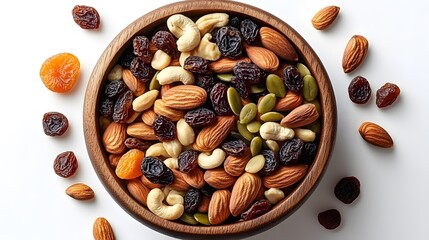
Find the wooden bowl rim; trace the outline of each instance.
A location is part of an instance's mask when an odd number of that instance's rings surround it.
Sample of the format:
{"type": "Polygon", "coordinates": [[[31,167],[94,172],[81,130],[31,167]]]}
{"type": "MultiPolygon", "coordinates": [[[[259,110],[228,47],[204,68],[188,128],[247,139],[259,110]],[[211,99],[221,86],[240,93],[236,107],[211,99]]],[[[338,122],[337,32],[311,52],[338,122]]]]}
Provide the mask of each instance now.
{"type": "Polygon", "coordinates": [[[173,3],[163,6],[148,13],[135,20],[117,35],[108,46],[96,64],[90,77],[85,94],[83,113],[84,136],[88,153],[92,164],[100,180],[109,193],[122,208],[139,221],[169,235],[199,236],[232,235],[238,234],[242,235],[250,235],[279,223],[283,219],[288,216],[304,202],[317,185],[325,170],[335,141],[337,118],[335,96],[327,73],[319,58],[309,45],[295,30],[282,20],[267,12],[253,6],[237,2],[217,0],[208,1],[202,0],[193,0],[173,3]],[[116,176],[109,163],[106,153],[102,150],[103,146],[99,129],[97,104],[100,91],[100,87],[108,72],[113,66],[125,45],[144,28],[148,28],[158,24],[169,16],[177,13],[198,15],[210,12],[225,12],[240,15],[247,15],[277,29],[289,38],[317,81],[319,88],[319,97],[323,112],[322,117],[323,126],[320,135],[320,141],[316,158],[307,175],[289,195],[266,214],[253,220],[217,226],[191,226],[170,221],[157,217],[135,200],[127,191],[123,183],[116,176]]]}

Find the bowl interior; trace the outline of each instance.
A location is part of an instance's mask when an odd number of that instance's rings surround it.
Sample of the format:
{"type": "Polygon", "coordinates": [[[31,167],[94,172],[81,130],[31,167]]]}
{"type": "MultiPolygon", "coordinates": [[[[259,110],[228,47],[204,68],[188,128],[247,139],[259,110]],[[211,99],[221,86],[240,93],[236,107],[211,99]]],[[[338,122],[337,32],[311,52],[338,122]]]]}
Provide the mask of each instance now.
{"type": "Polygon", "coordinates": [[[233,234],[251,234],[277,223],[282,219],[286,217],[299,207],[315,187],[323,174],[327,164],[334,141],[336,128],[336,111],[335,98],[329,78],[320,60],[309,45],[295,30],[278,18],[260,9],[241,3],[226,1],[209,1],[197,0],[195,1],[185,1],[167,5],[144,15],[132,23],[123,30],[117,36],[109,45],[97,63],[89,80],[85,96],[84,107],[84,132],[88,153],[94,168],[100,180],[111,195],[124,210],[141,222],[168,234],[204,235],[233,234]],[[128,192],[123,181],[118,178],[111,167],[102,143],[98,119],[98,105],[101,87],[106,79],[107,74],[113,67],[126,48],[130,46],[133,36],[149,32],[164,23],[169,16],[178,13],[191,17],[201,16],[212,12],[223,12],[233,15],[250,17],[260,25],[272,27],[285,35],[293,44],[300,57],[300,61],[307,66],[316,80],[319,88],[319,100],[322,108],[320,140],[316,157],[306,176],[288,196],[279,203],[268,213],[256,219],[252,220],[217,226],[192,226],[166,220],[157,217],[135,200],[128,192]]]}

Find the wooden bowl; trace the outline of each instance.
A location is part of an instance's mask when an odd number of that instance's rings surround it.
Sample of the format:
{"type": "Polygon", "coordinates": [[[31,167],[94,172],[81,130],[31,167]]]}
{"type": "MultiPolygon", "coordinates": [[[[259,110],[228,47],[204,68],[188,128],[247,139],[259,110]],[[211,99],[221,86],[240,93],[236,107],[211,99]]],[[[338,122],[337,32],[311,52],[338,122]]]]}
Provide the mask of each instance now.
{"type": "Polygon", "coordinates": [[[129,25],[111,42],[98,61],[90,78],[85,95],[84,108],[84,133],[88,152],[94,168],[100,180],[111,195],[122,208],[135,218],[145,224],[164,233],[176,236],[181,235],[186,237],[195,236],[238,235],[243,236],[253,234],[261,230],[265,230],[281,221],[299,207],[314,189],[321,178],[327,165],[329,156],[334,143],[336,128],[336,105],[333,90],[328,76],[319,58],[308,44],[295,30],[278,18],[258,8],[241,3],[229,1],[214,1],[197,0],[179,2],[167,5],[146,14],[129,25]],[[202,15],[214,12],[222,12],[239,16],[248,16],[264,25],[273,27],[288,37],[295,47],[300,57],[300,61],[307,66],[317,81],[319,88],[319,99],[323,112],[321,116],[322,126],[317,154],[313,163],[310,167],[308,173],[290,194],[267,213],[253,220],[246,221],[216,226],[191,226],[172,221],[165,220],[153,214],[139,203],[128,193],[124,181],[118,178],[111,167],[102,143],[99,122],[98,104],[101,93],[100,89],[107,77],[107,73],[111,70],[126,47],[130,45],[133,37],[151,30],[165,22],[168,17],[177,13],[181,13],[190,17],[202,15]]]}

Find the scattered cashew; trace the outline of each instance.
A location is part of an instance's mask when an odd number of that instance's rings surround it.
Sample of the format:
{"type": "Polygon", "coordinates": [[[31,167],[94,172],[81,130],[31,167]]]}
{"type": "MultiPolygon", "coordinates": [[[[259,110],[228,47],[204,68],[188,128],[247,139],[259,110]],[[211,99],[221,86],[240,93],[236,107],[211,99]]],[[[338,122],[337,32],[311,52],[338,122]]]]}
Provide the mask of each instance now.
{"type": "Polygon", "coordinates": [[[178,160],[177,158],[168,158],[164,160],[164,163],[168,168],[173,169],[179,169],[178,160]]]}
{"type": "Polygon", "coordinates": [[[171,157],[167,152],[162,142],[161,142],[151,145],[146,151],[145,156],[159,157],[160,156],[167,158],[171,157]]]}
{"type": "Polygon", "coordinates": [[[201,57],[210,61],[214,61],[218,60],[221,56],[220,50],[219,49],[216,43],[211,42],[212,36],[210,33],[206,33],[201,40],[200,43],[197,48],[194,49],[191,53],[191,55],[201,57]]]}
{"type": "Polygon", "coordinates": [[[190,51],[197,47],[200,41],[201,36],[198,28],[196,24],[189,18],[181,14],[177,14],[170,16],[167,20],[167,26],[171,33],[178,39],[176,43],[179,51],[182,52],[190,51]]]}
{"type": "Polygon", "coordinates": [[[177,123],[176,130],[177,128],[177,137],[180,143],[184,146],[188,146],[192,144],[195,140],[195,133],[193,129],[184,119],[180,119],[177,123]]]}
{"type": "Polygon", "coordinates": [[[153,188],[149,193],[147,197],[147,205],[150,211],[156,215],[167,220],[175,220],[181,217],[184,212],[184,205],[182,204],[175,204],[171,206],[167,205],[166,206],[163,202],[166,196],[165,195],[162,190],[158,188],[153,188]]]}
{"type": "Polygon", "coordinates": [[[295,135],[295,136],[302,140],[304,142],[310,142],[314,141],[316,137],[316,133],[313,131],[309,129],[296,128],[294,129],[295,135]]]}
{"type": "Polygon", "coordinates": [[[210,13],[212,14],[208,14],[201,17],[195,22],[200,32],[201,36],[202,36],[207,33],[212,31],[216,28],[218,28],[223,27],[227,25],[229,21],[229,15],[225,13],[210,13]]]}
{"type": "Polygon", "coordinates": [[[160,71],[157,76],[157,79],[160,85],[164,85],[169,84],[176,82],[181,82],[186,85],[194,84],[195,80],[194,76],[191,72],[184,69],[180,66],[169,66],[160,71]]]}
{"type": "Polygon", "coordinates": [[[177,158],[182,151],[182,146],[178,139],[177,138],[171,141],[163,142],[164,149],[165,149],[168,155],[174,158],[177,158]]]}
{"type": "Polygon", "coordinates": [[[262,124],[260,128],[260,134],[263,139],[267,140],[284,141],[288,139],[292,139],[293,138],[295,134],[293,130],[289,128],[283,127],[278,123],[274,122],[267,122],[263,124],[262,124]]]}
{"type": "Polygon", "coordinates": [[[151,66],[156,70],[161,70],[165,68],[170,65],[171,60],[171,58],[168,54],[161,50],[157,50],[154,54],[151,62],[151,66]]]}
{"type": "Polygon", "coordinates": [[[167,203],[172,206],[176,204],[180,204],[184,205],[184,198],[181,192],[179,192],[175,190],[171,190],[167,195],[166,200],[167,203]]]}
{"type": "Polygon", "coordinates": [[[212,153],[203,152],[199,154],[197,161],[198,165],[203,169],[213,169],[221,165],[224,161],[226,157],[226,153],[221,149],[219,148],[215,148],[212,153]]]}
{"type": "Polygon", "coordinates": [[[275,204],[282,200],[285,196],[283,191],[277,188],[270,188],[264,192],[264,194],[267,199],[271,204],[275,204]]]}
{"type": "Polygon", "coordinates": [[[158,96],[159,92],[158,90],[154,89],[155,90],[151,90],[135,98],[132,103],[133,110],[137,112],[142,112],[150,108],[154,103],[158,96]]]}

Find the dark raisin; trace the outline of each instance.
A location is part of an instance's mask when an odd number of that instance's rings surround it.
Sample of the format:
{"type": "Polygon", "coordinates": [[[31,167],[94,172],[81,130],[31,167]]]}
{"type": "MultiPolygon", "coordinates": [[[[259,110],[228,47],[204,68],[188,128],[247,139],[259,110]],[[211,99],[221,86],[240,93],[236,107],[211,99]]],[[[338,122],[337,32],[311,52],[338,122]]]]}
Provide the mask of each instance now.
{"type": "Polygon", "coordinates": [[[244,138],[240,133],[235,131],[231,131],[230,134],[229,133],[231,139],[240,140],[244,141],[246,144],[246,145],[250,146],[250,141],[244,138]]]}
{"type": "Polygon", "coordinates": [[[297,93],[301,92],[301,91],[303,87],[303,79],[299,71],[295,66],[289,65],[285,67],[284,71],[284,75],[283,77],[285,85],[290,91],[297,93]]]}
{"type": "Polygon", "coordinates": [[[143,151],[145,151],[154,143],[150,141],[146,141],[136,138],[132,137],[128,137],[124,142],[125,146],[130,149],[137,149],[143,151]]]}
{"type": "Polygon", "coordinates": [[[216,113],[220,115],[232,115],[233,113],[229,105],[227,97],[227,92],[228,88],[225,84],[221,83],[217,83],[213,88],[210,94],[210,99],[212,103],[213,108],[216,113]]]}
{"type": "Polygon", "coordinates": [[[340,212],[336,209],[330,209],[319,213],[318,216],[318,220],[321,225],[327,229],[331,230],[337,228],[341,223],[341,217],[340,212]]]}
{"type": "Polygon", "coordinates": [[[165,117],[161,115],[160,115],[153,121],[152,126],[154,131],[156,136],[157,136],[158,140],[163,141],[170,141],[175,139],[176,137],[176,128],[174,123],[165,117]]]}
{"type": "Polygon", "coordinates": [[[259,41],[259,28],[257,24],[251,20],[249,19],[244,19],[240,24],[240,30],[244,40],[245,40],[245,42],[251,45],[254,45],[258,43],[259,41]]]}
{"type": "Polygon", "coordinates": [[[107,117],[111,117],[113,113],[114,103],[114,101],[108,98],[102,100],[100,104],[99,111],[101,115],[102,116],[107,117]]]}
{"type": "Polygon", "coordinates": [[[115,80],[107,83],[104,88],[104,92],[106,97],[111,98],[116,98],[128,89],[126,85],[123,80],[115,80]]]}
{"type": "Polygon", "coordinates": [[[93,7],[82,5],[76,5],[72,10],[72,14],[74,22],[77,24],[82,28],[85,29],[98,29],[100,25],[100,17],[98,11],[93,7]]]}
{"type": "Polygon", "coordinates": [[[311,165],[315,158],[317,151],[317,144],[312,142],[305,142],[303,148],[303,152],[301,157],[300,162],[307,165],[311,165]]]}
{"type": "Polygon", "coordinates": [[[195,127],[200,128],[198,127],[203,127],[210,124],[216,120],[216,114],[212,111],[206,108],[202,107],[197,109],[189,111],[184,115],[185,122],[189,124],[191,127],[195,127]]]}
{"type": "Polygon", "coordinates": [[[155,184],[168,185],[172,184],[174,177],[172,170],[167,167],[162,161],[154,157],[144,157],[143,161],[142,162],[141,169],[144,176],[150,181],[155,184]]]}
{"type": "Polygon", "coordinates": [[[235,16],[231,18],[229,22],[229,25],[233,27],[238,28],[240,27],[240,18],[236,16],[235,16]]]}
{"type": "Polygon", "coordinates": [[[131,62],[135,57],[133,50],[133,48],[127,48],[122,54],[119,60],[119,64],[123,67],[126,68],[130,68],[131,62]]]}
{"type": "Polygon", "coordinates": [[[140,57],[140,59],[144,62],[142,63],[150,64],[152,59],[153,55],[150,51],[149,46],[149,42],[150,42],[148,38],[144,36],[136,36],[133,40],[133,51],[134,55],[140,57]]]}
{"type": "Polygon", "coordinates": [[[237,28],[229,26],[225,26],[225,27],[220,28],[218,32],[217,33],[217,37],[216,41],[219,49],[223,57],[224,56],[230,58],[236,58],[241,56],[242,54],[242,37],[240,32],[237,28]]]}
{"type": "Polygon", "coordinates": [[[184,196],[184,208],[186,213],[193,213],[198,207],[201,202],[203,195],[200,190],[196,189],[191,189],[187,191],[184,196]]]}
{"type": "Polygon", "coordinates": [[[245,142],[241,140],[231,140],[233,141],[228,141],[223,143],[221,146],[222,149],[229,155],[235,156],[238,157],[243,156],[247,148],[247,146],[245,142]]]}
{"type": "Polygon", "coordinates": [[[376,104],[379,108],[383,108],[388,106],[394,103],[399,95],[400,93],[400,89],[396,84],[392,83],[385,83],[381,88],[377,90],[376,95],[376,104]]]}
{"type": "Polygon", "coordinates": [[[181,152],[178,157],[178,161],[179,169],[181,172],[188,173],[194,170],[197,166],[197,161],[199,153],[197,151],[193,150],[186,150],[182,152],[181,152]]]}
{"type": "Polygon", "coordinates": [[[271,150],[262,150],[261,153],[264,157],[265,161],[264,165],[261,171],[260,171],[262,175],[267,175],[275,171],[280,165],[278,154],[274,152],[271,150]]]}
{"type": "Polygon", "coordinates": [[[201,189],[200,189],[203,194],[209,197],[211,197],[216,190],[216,189],[207,183],[205,183],[201,189]]]}
{"type": "Polygon", "coordinates": [[[231,81],[231,86],[235,88],[239,94],[240,97],[247,99],[250,97],[250,84],[248,84],[248,82],[243,79],[236,76],[232,76],[231,81]]]}
{"type": "Polygon", "coordinates": [[[359,196],[360,192],[360,182],[356,177],[352,176],[348,177],[345,177],[341,179],[340,180],[336,185],[334,191],[336,197],[341,201],[346,204],[350,204],[351,203],[359,196]]]}
{"type": "Polygon", "coordinates": [[[215,29],[211,31],[212,38],[208,40],[211,42],[216,43],[217,43],[217,35],[219,31],[219,28],[215,28],[215,29]]]}
{"type": "Polygon", "coordinates": [[[66,151],[56,156],[53,167],[55,172],[58,176],[66,178],[70,177],[76,173],[78,167],[78,163],[77,159],[75,155],[72,151],[66,151]]]}
{"type": "Polygon", "coordinates": [[[367,103],[370,98],[371,94],[371,90],[370,85],[366,78],[365,78],[361,76],[356,76],[350,83],[348,89],[349,97],[351,101],[358,104],[362,104],[367,103]]]}
{"type": "Polygon", "coordinates": [[[183,68],[193,73],[203,74],[207,74],[210,72],[209,65],[209,61],[201,57],[195,56],[190,56],[185,59],[183,68]]]}
{"type": "Polygon", "coordinates": [[[177,48],[176,40],[172,34],[170,32],[161,30],[156,32],[154,36],[152,38],[152,43],[159,49],[163,51],[169,55],[174,59],[174,58],[178,58],[180,55],[180,53],[177,48]]]}
{"type": "Polygon", "coordinates": [[[69,125],[67,117],[63,114],[58,112],[48,112],[43,115],[43,129],[45,134],[49,136],[60,136],[64,134],[68,128],[69,125]]]}
{"type": "Polygon", "coordinates": [[[250,208],[241,214],[241,219],[243,219],[245,221],[249,220],[254,219],[262,215],[270,210],[271,204],[267,199],[262,199],[258,201],[254,202],[250,208]]]}
{"type": "Polygon", "coordinates": [[[196,76],[195,84],[200,87],[206,90],[206,91],[209,95],[211,91],[215,84],[217,83],[215,79],[212,75],[207,75],[195,74],[196,76]]]}
{"type": "Polygon", "coordinates": [[[255,84],[263,82],[265,80],[266,76],[265,72],[253,63],[249,63],[242,61],[240,62],[239,62],[234,66],[233,71],[234,75],[241,79],[245,80],[248,84],[255,84]]]}
{"type": "Polygon", "coordinates": [[[298,138],[293,138],[293,139],[285,141],[285,142],[281,148],[279,154],[280,159],[280,163],[284,165],[292,165],[296,163],[300,158],[302,154],[303,150],[303,141],[298,138]]]}
{"type": "Polygon", "coordinates": [[[130,70],[135,77],[139,80],[145,82],[147,82],[151,80],[155,74],[157,72],[149,65],[151,64],[146,64],[142,61],[140,57],[135,57],[132,61],[130,65],[130,70]]]}
{"type": "Polygon", "coordinates": [[[133,96],[134,98],[132,90],[128,90],[125,92],[120,96],[119,97],[115,103],[113,112],[112,117],[113,121],[116,122],[123,123],[126,121],[133,111],[132,106],[133,96]]]}

